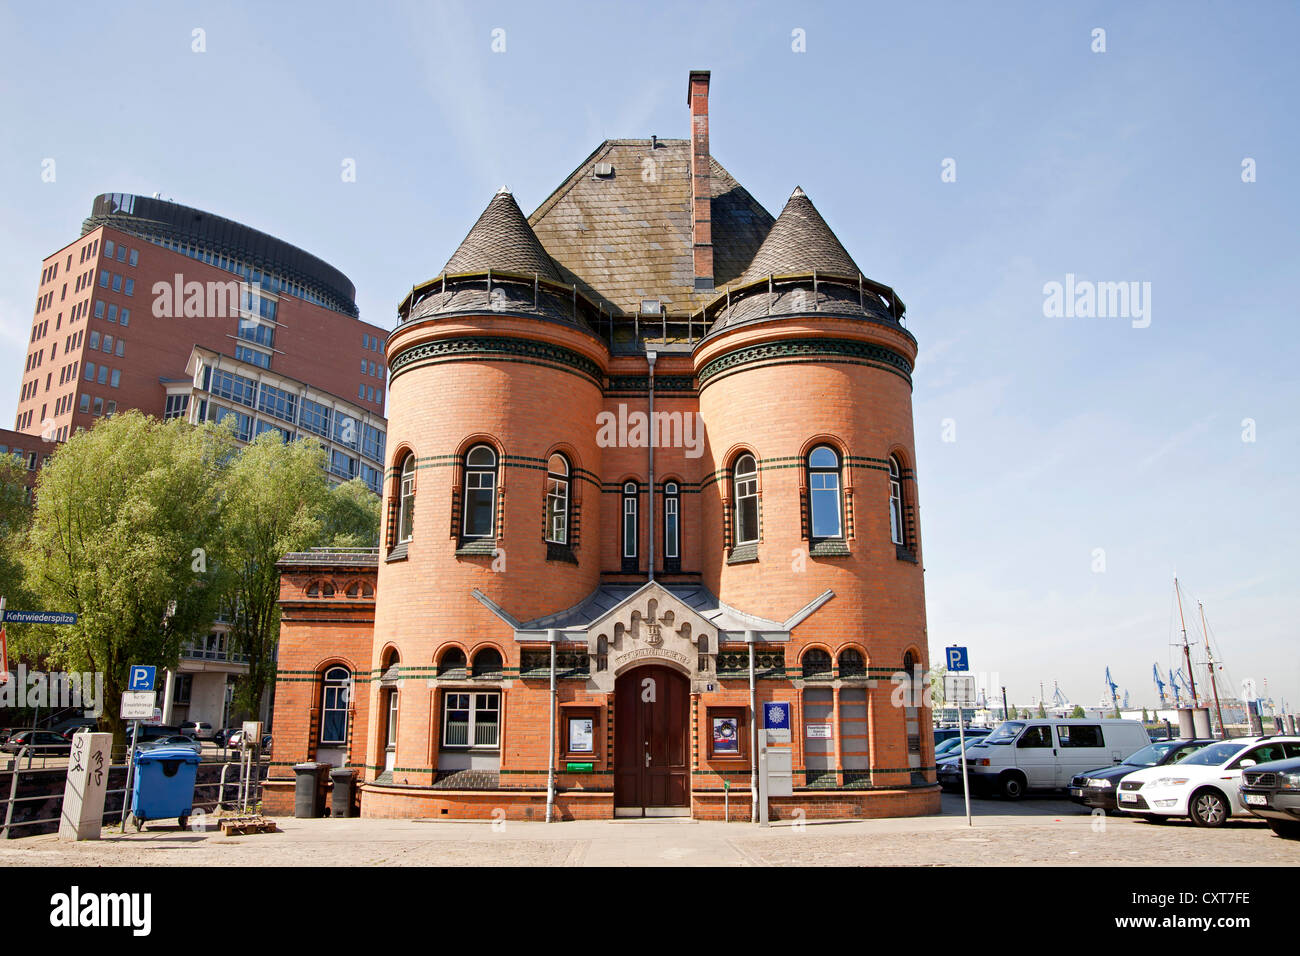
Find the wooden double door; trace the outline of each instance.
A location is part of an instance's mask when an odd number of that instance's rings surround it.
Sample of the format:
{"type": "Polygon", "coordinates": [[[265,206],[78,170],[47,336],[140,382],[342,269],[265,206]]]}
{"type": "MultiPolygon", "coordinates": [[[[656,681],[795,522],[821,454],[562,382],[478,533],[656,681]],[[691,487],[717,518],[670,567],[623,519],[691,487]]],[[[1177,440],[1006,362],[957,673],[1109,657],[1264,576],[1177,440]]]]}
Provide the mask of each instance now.
{"type": "Polygon", "coordinates": [[[689,807],[689,765],[688,748],[689,680],[666,665],[648,665],[636,668],[618,677],[615,687],[615,809],[625,812],[639,810],[645,815],[657,809],[689,807]]]}

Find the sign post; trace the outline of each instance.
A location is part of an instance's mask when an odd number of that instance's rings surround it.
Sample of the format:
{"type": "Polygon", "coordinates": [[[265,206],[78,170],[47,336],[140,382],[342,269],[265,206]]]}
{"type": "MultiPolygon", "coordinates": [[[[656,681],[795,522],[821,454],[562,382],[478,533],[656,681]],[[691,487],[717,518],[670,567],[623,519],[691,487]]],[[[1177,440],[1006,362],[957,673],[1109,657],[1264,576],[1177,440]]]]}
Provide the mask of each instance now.
{"type": "Polygon", "coordinates": [[[971,815],[968,775],[965,751],[964,720],[963,709],[968,701],[973,704],[974,700],[974,679],[963,674],[969,669],[968,652],[967,647],[951,646],[946,648],[948,671],[964,675],[955,677],[945,677],[950,686],[945,689],[945,697],[952,696],[957,700],[959,735],[959,760],[962,772],[963,792],[968,826],[973,826],[971,815]]]}
{"type": "Polygon", "coordinates": [[[139,742],[141,720],[148,720],[152,718],[156,702],[154,688],[156,669],[153,665],[132,665],[128,672],[128,690],[122,694],[120,718],[133,720],[133,727],[128,748],[127,774],[121,820],[124,833],[126,820],[131,801],[134,769],[134,751],[139,742]]]}

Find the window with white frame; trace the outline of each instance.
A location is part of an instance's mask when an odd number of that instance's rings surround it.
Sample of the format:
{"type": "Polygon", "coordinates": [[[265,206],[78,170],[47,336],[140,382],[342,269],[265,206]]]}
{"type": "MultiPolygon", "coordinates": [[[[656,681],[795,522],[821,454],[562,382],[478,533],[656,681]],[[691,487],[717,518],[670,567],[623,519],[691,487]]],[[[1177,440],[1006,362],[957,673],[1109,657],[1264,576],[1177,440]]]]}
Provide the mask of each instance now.
{"type": "Polygon", "coordinates": [[[901,545],[905,544],[903,517],[903,504],[901,478],[901,469],[898,460],[895,456],[890,456],[889,461],[890,502],[890,524],[892,541],[896,544],[901,545]]]}
{"type": "Polygon", "coordinates": [[[568,543],[570,483],[570,469],[567,459],[562,454],[553,454],[548,461],[546,515],[546,542],[564,545],[568,543]]]}
{"type": "Polygon", "coordinates": [[[499,749],[500,705],[500,692],[450,691],[444,694],[442,746],[449,748],[474,748],[499,749]]]}
{"type": "Polygon", "coordinates": [[[494,499],[496,471],[496,452],[488,446],[479,445],[470,450],[466,457],[464,481],[464,508],[462,536],[466,538],[491,538],[494,527],[494,499]]]}
{"type": "Polygon", "coordinates": [[[350,671],[343,667],[332,667],[324,674],[321,718],[320,743],[324,745],[335,744],[345,744],[347,740],[347,720],[348,702],[351,679],[350,671]]]}
{"type": "Polygon", "coordinates": [[[408,454],[402,466],[400,485],[400,499],[398,529],[398,543],[407,542],[411,540],[413,532],[413,523],[415,500],[415,458],[414,454],[408,454]]]}
{"type": "Polygon", "coordinates": [[[733,471],[733,487],[735,514],[735,545],[752,544],[758,542],[758,489],[756,460],[752,454],[744,454],[737,459],[733,471]]]}

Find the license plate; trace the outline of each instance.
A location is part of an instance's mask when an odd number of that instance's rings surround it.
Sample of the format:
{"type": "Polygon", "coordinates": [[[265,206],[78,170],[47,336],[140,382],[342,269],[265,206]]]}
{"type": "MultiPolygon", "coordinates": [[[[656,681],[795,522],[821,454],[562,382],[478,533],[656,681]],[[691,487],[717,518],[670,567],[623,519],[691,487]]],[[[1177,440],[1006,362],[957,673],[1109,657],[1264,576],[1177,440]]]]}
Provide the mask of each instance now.
{"type": "Polygon", "coordinates": [[[1267,806],[1268,804],[1267,796],[1260,794],[1247,794],[1245,797],[1245,803],[1252,805],[1260,805],[1267,806]]]}
{"type": "Polygon", "coordinates": [[[1069,792],[1072,797],[1081,797],[1083,793],[1082,789],[1076,787],[1074,788],[1070,788],[1069,792]]]}
{"type": "Polygon", "coordinates": [[[1120,792],[1119,799],[1123,802],[1137,802],[1138,798],[1136,794],[1124,792],[1120,792]]]}

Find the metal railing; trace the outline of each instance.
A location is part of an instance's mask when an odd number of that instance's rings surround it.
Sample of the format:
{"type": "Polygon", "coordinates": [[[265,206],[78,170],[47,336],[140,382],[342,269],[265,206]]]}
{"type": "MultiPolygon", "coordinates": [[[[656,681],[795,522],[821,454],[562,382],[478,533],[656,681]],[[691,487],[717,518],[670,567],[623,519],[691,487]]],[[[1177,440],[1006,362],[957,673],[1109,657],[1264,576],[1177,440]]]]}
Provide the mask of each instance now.
{"type": "MultiPolygon", "coordinates": [[[[11,769],[0,771],[0,841],[26,835],[15,831],[60,823],[65,777],[53,777],[58,785],[54,791],[24,796],[18,796],[20,782],[24,774],[34,769],[27,766],[28,748],[24,747],[13,759],[11,769]],[[23,803],[52,802],[59,804],[60,816],[14,820],[15,808],[23,803]]],[[[244,794],[243,763],[222,760],[219,780],[195,783],[194,810],[206,813],[235,808],[244,794]],[[216,791],[203,800],[198,796],[201,791],[216,791]]],[[[122,822],[124,804],[129,805],[129,796],[124,786],[106,789],[102,824],[106,827],[116,827],[122,822]]],[[[262,784],[269,770],[269,759],[262,759],[248,781],[247,804],[254,806],[260,805],[262,784]]],[[[110,763],[110,775],[117,769],[125,773],[125,748],[114,748],[122,753],[123,763],[110,763]]],[[[219,762],[215,759],[205,762],[209,767],[219,762]]],[[[52,769],[42,766],[41,771],[52,769]]]]}

